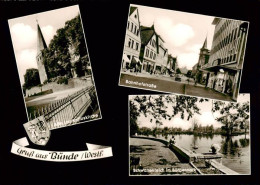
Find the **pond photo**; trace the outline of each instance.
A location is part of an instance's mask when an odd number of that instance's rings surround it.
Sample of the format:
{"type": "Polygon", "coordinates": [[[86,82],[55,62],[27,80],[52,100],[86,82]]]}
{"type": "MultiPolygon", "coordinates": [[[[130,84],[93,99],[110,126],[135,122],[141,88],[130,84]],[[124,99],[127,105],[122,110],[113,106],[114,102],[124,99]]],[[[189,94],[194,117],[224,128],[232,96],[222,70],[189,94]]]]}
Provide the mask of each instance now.
{"type": "Polygon", "coordinates": [[[150,175],[154,176],[161,175],[239,175],[246,175],[251,174],[250,143],[250,94],[240,94],[238,98],[238,103],[227,102],[200,98],[186,96],[168,95],[129,95],[129,118],[130,116],[129,125],[130,133],[129,138],[130,166],[130,175],[150,175]]]}

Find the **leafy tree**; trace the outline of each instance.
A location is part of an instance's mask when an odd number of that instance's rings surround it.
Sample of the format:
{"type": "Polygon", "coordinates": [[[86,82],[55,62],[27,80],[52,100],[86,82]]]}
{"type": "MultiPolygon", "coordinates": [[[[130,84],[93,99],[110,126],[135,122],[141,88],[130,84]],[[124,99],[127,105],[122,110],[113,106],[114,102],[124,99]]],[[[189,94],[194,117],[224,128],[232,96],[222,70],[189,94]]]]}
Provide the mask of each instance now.
{"type": "Polygon", "coordinates": [[[40,79],[39,73],[38,69],[32,68],[28,69],[27,69],[25,74],[24,77],[24,81],[25,81],[23,85],[23,89],[29,89],[34,86],[40,85],[41,84],[40,79]]]}
{"type": "Polygon", "coordinates": [[[76,73],[80,76],[85,75],[84,70],[85,72],[90,64],[87,56],[87,52],[81,21],[79,14],[76,17],[66,22],[64,27],[57,30],[56,34],[51,41],[48,48],[43,51],[43,62],[45,65],[48,78],[53,78],[59,76],[66,76],[70,78],[72,77],[71,71],[72,67],[71,59],[72,55],[74,56],[78,56],[79,58],[74,67],[76,68],[76,73]]]}
{"type": "Polygon", "coordinates": [[[85,42],[85,40],[82,27],[81,20],[79,15],[76,16],[76,17],[65,23],[65,28],[67,37],[69,40],[70,41],[69,44],[75,48],[75,52],[74,54],[82,57],[86,55],[87,55],[87,50],[85,42]]]}
{"type": "Polygon", "coordinates": [[[188,70],[187,75],[186,76],[190,78],[192,75],[192,70],[188,70]]]}
{"type": "Polygon", "coordinates": [[[137,123],[137,119],[140,114],[138,111],[137,106],[132,102],[130,102],[130,111],[131,109],[130,114],[130,135],[134,135],[134,134],[138,133],[139,129],[137,123]]]}
{"type": "Polygon", "coordinates": [[[66,36],[66,30],[63,28],[61,28],[57,30],[56,34],[51,41],[48,48],[43,51],[43,62],[46,67],[47,70],[47,74],[49,78],[53,78],[59,76],[63,76],[68,75],[66,76],[71,77],[71,66],[69,48],[68,50],[69,45],[69,41],[66,36]]]}
{"type": "Polygon", "coordinates": [[[181,74],[181,70],[178,68],[177,67],[176,72],[177,74],[181,74]]]}
{"type": "Polygon", "coordinates": [[[188,121],[195,114],[200,114],[200,110],[197,105],[197,102],[203,102],[209,100],[195,97],[191,97],[171,95],[138,95],[131,98],[130,103],[130,134],[133,127],[133,132],[135,131],[137,124],[136,122],[139,115],[143,114],[145,116],[151,116],[150,122],[156,122],[156,127],[162,125],[162,119],[166,119],[170,120],[179,113],[181,117],[184,120],[186,115],[188,121]]]}
{"type": "Polygon", "coordinates": [[[239,126],[240,125],[245,125],[245,123],[247,123],[249,119],[249,103],[248,101],[243,103],[237,103],[218,101],[214,101],[213,103],[212,110],[213,112],[218,114],[219,116],[218,115],[215,119],[223,124],[222,128],[226,133],[227,136],[231,136],[233,132],[233,130],[239,126]]]}

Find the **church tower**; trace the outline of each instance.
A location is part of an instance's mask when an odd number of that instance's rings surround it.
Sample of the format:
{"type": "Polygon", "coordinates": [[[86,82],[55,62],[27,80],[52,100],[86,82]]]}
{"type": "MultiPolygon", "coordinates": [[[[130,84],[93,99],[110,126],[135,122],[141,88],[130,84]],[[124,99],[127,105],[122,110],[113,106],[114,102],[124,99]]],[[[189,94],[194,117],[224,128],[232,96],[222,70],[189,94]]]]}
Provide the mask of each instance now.
{"type": "Polygon", "coordinates": [[[201,49],[200,50],[198,63],[197,68],[195,74],[196,72],[195,77],[196,75],[196,81],[202,84],[203,84],[207,83],[205,79],[207,78],[207,73],[205,71],[201,70],[201,67],[206,64],[207,64],[209,60],[210,52],[208,48],[207,47],[207,36],[206,38],[201,49]]]}
{"type": "Polygon", "coordinates": [[[43,59],[42,50],[46,48],[47,48],[47,46],[42,33],[39,25],[37,21],[37,52],[36,59],[39,73],[41,84],[48,79],[45,67],[43,63],[43,59]]]}
{"type": "Polygon", "coordinates": [[[208,48],[207,50],[207,36],[206,38],[201,49],[200,50],[199,56],[199,60],[198,64],[200,67],[208,63],[210,52],[208,48]]]}

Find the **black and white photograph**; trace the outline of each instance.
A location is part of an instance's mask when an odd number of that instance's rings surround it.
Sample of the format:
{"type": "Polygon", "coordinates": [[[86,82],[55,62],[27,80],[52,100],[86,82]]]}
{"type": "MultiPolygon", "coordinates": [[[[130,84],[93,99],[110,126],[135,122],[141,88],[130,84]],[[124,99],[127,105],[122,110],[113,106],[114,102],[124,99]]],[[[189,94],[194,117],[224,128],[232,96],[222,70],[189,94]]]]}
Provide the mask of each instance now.
{"type": "Polygon", "coordinates": [[[78,5],[67,7],[12,19],[8,20],[19,76],[27,114],[28,121],[37,119],[38,117],[43,116],[49,129],[54,129],[73,125],[93,120],[100,119],[101,115],[93,76],[88,52],[85,39],[80,13],[78,5]]]}
{"type": "Polygon", "coordinates": [[[130,4],[127,23],[122,61],[120,73],[119,85],[162,92],[167,92],[208,98],[220,100],[236,102],[238,97],[248,34],[249,22],[245,21],[183,12],[130,4]]]}
{"type": "Polygon", "coordinates": [[[129,160],[130,176],[141,176],[145,175],[149,176],[172,175],[251,175],[250,124],[250,94],[240,94],[238,97],[238,103],[193,97],[178,95],[162,94],[160,95],[130,95],[129,98],[129,135],[129,160]]]}
{"type": "Polygon", "coordinates": [[[0,0],[0,9],[1,103],[0,166],[0,185],[146,185],[260,185],[259,171],[260,161],[259,153],[260,107],[260,77],[260,54],[260,0],[196,0],[13,0],[0,0]]]}

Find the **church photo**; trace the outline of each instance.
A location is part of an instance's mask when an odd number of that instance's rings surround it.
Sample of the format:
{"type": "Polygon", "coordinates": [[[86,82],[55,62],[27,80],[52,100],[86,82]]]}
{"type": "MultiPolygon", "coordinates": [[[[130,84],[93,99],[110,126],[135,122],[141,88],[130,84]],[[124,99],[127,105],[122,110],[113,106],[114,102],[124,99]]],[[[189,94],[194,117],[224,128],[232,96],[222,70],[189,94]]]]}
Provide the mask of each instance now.
{"type": "Polygon", "coordinates": [[[41,116],[43,116],[50,129],[60,128],[98,119],[102,119],[93,75],[84,33],[82,22],[78,5],[72,6],[11,19],[8,20],[18,71],[20,82],[25,104],[28,121],[33,120],[41,116]]]}

